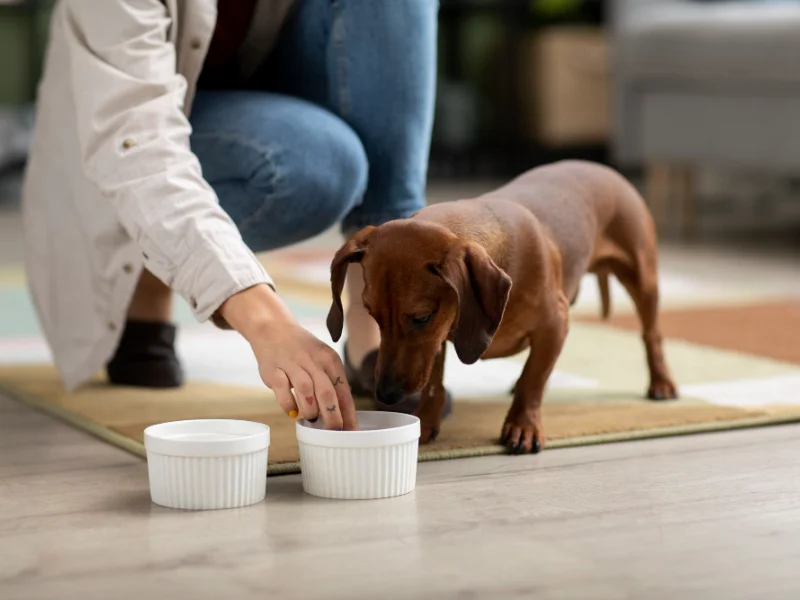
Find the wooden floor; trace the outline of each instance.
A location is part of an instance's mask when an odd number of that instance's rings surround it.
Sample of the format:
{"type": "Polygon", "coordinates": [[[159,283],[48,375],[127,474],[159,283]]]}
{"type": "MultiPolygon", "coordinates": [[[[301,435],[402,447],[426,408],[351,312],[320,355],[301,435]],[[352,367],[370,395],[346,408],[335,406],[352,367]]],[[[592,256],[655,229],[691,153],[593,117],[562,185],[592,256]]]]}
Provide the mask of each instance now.
{"type": "Polygon", "coordinates": [[[68,599],[255,598],[415,599],[419,598],[654,599],[668,598],[797,599],[800,589],[800,427],[786,427],[544,452],[536,457],[503,457],[422,464],[416,492],[400,499],[360,502],[324,501],[303,495],[299,477],[270,478],[266,502],[247,509],[215,512],[179,512],[158,508],[149,502],[146,466],[142,461],[0,397],[0,599],[5,600],[68,599]]]}

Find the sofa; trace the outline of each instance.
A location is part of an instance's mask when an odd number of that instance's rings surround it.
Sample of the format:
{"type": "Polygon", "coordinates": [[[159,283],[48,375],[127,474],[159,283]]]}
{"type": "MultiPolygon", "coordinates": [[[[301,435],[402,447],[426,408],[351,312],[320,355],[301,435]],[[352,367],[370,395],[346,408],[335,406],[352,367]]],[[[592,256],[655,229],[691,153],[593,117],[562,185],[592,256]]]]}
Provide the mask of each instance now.
{"type": "Polygon", "coordinates": [[[695,183],[697,168],[740,168],[795,176],[800,173],[800,0],[611,0],[610,20],[613,68],[613,109],[612,156],[621,167],[644,167],[646,176],[646,194],[661,230],[674,226],[678,215],[682,235],[691,235],[695,227],[695,183]]]}

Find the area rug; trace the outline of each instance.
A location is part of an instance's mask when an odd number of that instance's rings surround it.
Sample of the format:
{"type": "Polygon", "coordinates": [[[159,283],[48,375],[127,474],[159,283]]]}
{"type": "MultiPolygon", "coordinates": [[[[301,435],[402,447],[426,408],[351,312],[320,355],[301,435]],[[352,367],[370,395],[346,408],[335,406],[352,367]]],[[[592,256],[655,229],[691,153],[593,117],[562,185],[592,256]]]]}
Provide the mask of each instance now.
{"type": "MultiPolygon", "coordinates": [[[[681,282],[682,301],[663,310],[666,356],[682,392],[680,401],[653,403],[642,398],[647,382],[644,353],[635,317],[623,308],[609,323],[597,323],[590,305],[577,312],[544,401],[544,424],[547,448],[594,444],[800,421],[800,314],[795,303],[738,303],[706,293],[698,307],[691,307],[692,285],[681,282]]],[[[166,421],[195,418],[238,418],[263,422],[271,426],[270,474],[296,473],[299,467],[293,420],[283,414],[269,391],[260,384],[249,348],[235,333],[194,327],[186,320],[178,343],[190,381],[183,389],[158,392],[106,386],[101,378],[67,395],[49,361],[41,339],[0,343],[0,391],[136,455],[144,457],[143,432],[148,425],[166,421]],[[15,361],[15,351],[25,358],[15,361]]],[[[520,371],[525,357],[461,366],[452,351],[447,360],[446,383],[456,397],[453,411],[436,442],[421,448],[420,461],[502,454],[497,438],[511,398],[507,393],[520,371]]],[[[331,295],[327,286],[328,249],[287,253],[267,265],[289,307],[312,332],[332,345],[323,326],[331,295]]]]}
{"type": "MultiPolygon", "coordinates": [[[[676,371],[686,383],[681,401],[654,403],[643,399],[644,365],[634,334],[603,326],[579,325],[574,328],[563,358],[567,374],[580,369],[580,363],[587,366],[582,384],[573,386],[567,382],[549,389],[543,406],[547,447],[552,448],[609,442],[800,421],[800,404],[793,404],[790,389],[759,402],[729,405],[704,398],[704,389],[749,373],[762,378],[788,377],[800,383],[800,371],[783,365],[743,356],[720,356],[716,350],[679,343],[669,345],[676,371]]],[[[180,390],[152,391],[107,386],[100,378],[72,394],[66,394],[53,367],[46,365],[0,365],[0,388],[6,394],[144,458],[143,431],[148,426],[159,422],[195,418],[237,418],[263,422],[271,427],[270,475],[298,472],[299,468],[293,420],[283,414],[267,388],[193,381],[180,390]]],[[[445,423],[438,441],[421,449],[420,461],[502,454],[497,437],[511,398],[503,394],[483,397],[457,397],[453,414],[445,423]]]]}

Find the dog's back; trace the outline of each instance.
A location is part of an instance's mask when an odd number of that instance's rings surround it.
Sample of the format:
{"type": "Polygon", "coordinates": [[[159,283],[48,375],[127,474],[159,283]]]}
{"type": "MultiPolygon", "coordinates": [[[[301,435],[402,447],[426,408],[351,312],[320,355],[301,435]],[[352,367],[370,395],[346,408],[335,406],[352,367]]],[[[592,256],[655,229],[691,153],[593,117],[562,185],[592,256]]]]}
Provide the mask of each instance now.
{"type": "Polygon", "coordinates": [[[640,238],[655,235],[652,220],[644,202],[636,190],[621,174],[606,166],[586,161],[567,160],[535,168],[521,175],[502,187],[479,198],[483,202],[491,203],[510,199],[533,213],[546,230],[561,252],[564,266],[564,288],[568,296],[576,293],[580,278],[595,267],[597,262],[606,259],[608,254],[628,254],[649,243],[640,238]]]}

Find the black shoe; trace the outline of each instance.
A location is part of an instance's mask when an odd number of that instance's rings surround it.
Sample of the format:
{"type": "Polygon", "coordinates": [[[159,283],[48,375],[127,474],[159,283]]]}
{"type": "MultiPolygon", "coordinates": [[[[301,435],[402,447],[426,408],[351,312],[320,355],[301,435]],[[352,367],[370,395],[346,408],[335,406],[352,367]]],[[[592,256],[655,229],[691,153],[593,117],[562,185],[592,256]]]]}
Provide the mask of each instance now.
{"type": "Polygon", "coordinates": [[[183,382],[183,372],[175,350],[176,327],[172,324],[137,321],[127,321],[115,354],[107,365],[108,378],[111,384],[129,386],[153,388],[173,388],[181,386],[183,382]]]}
{"type": "MultiPolygon", "coordinates": [[[[368,398],[372,401],[373,410],[413,414],[419,405],[421,393],[416,393],[406,397],[396,404],[388,405],[377,400],[375,392],[376,386],[375,375],[379,350],[373,350],[367,354],[357,370],[351,363],[347,354],[347,348],[345,343],[344,358],[345,373],[351,388],[352,396],[368,398]]],[[[442,418],[449,416],[452,411],[452,397],[450,391],[446,390],[446,398],[442,418]]]]}

